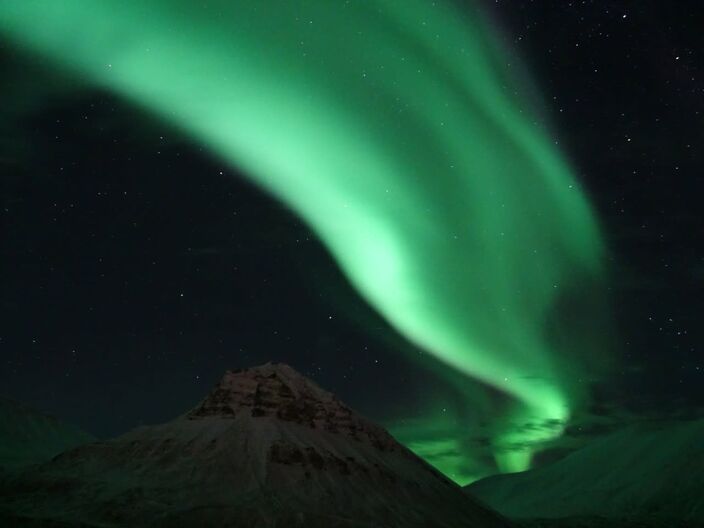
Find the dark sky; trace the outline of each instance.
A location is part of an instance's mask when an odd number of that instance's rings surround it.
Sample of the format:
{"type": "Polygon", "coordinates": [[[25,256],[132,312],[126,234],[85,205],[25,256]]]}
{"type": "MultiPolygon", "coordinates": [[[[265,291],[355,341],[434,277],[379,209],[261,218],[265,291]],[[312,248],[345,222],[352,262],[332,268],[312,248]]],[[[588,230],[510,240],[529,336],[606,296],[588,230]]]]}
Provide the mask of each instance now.
{"type": "MultiPolygon", "coordinates": [[[[0,142],[0,392],[67,419],[100,436],[116,435],[138,424],[166,420],[194,405],[226,370],[275,360],[288,362],[372,417],[382,418],[422,397],[420,387],[441,382],[419,364],[410,364],[398,350],[408,347],[351,289],[315,237],[292,214],[186,138],[107,93],[76,88],[55,73],[2,43],[2,135],[0,142]]],[[[598,401],[612,414],[647,418],[667,414],[697,415],[704,406],[704,216],[702,212],[704,127],[704,9],[699,2],[507,1],[486,2],[494,24],[532,79],[561,148],[568,154],[598,213],[609,245],[611,294],[619,367],[600,389],[598,401]]]]}

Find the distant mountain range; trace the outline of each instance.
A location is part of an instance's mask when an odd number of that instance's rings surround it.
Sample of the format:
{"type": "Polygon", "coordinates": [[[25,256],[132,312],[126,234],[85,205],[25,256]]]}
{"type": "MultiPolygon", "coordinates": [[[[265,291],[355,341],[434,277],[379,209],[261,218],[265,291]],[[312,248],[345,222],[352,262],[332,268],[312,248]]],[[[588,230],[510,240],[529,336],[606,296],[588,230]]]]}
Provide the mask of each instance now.
{"type": "Polygon", "coordinates": [[[69,450],[42,465],[34,467],[0,485],[0,526],[125,527],[350,527],[505,528],[512,524],[465,494],[463,490],[393,439],[385,430],[355,413],[332,395],[284,364],[268,364],[251,369],[227,372],[220,382],[200,404],[179,418],[165,424],[140,428],[112,440],[95,442],[69,450]]]}
{"type": "Polygon", "coordinates": [[[660,526],[670,528],[682,526],[704,526],[704,420],[675,422],[654,422],[630,427],[593,442],[587,446],[550,465],[521,473],[492,476],[469,485],[466,491],[509,518],[520,520],[533,519],[532,526],[660,526]]]}
{"type": "Polygon", "coordinates": [[[284,364],[270,364],[227,373],[200,404],[169,423],[139,428],[113,440],[95,441],[90,435],[21,404],[0,398],[0,527],[90,528],[95,527],[350,527],[506,528],[513,525],[534,528],[585,528],[704,527],[704,420],[639,424],[597,440],[553,464],[522,473],[498,475],[471,484],[464,491],[397,442],[384,429],[363,418],[326,391],[284,364]]]}
{"type": "Polygon", "coordinates": [[[29,465],[45,462],[65,450],[95,440],[92,436],[51,416],[42,413],[27,406],[8,399],[0,398],[0,471],[16,470],[29,465]]]}

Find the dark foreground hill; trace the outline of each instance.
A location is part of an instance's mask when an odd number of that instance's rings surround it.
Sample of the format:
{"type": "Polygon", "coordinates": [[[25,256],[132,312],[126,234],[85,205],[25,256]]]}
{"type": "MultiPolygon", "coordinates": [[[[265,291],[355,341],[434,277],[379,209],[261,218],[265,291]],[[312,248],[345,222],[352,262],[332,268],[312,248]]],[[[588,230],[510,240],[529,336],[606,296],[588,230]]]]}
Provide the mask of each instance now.
{"type": "Polygon", "coordinates": [[[660,422],[630,427],[599,440],[553,464],[522,473],[493,476],[474,483],[466,488],[469,493],[508,517],[521,520],[534,519],[526,525],[537,527],[633,527],[660,526],[665,527],[704,526],[704,420],[683,422],[660,422]]]}
{"type": "Polygon", "coordinates": [[[92,436],[77,428],[22,404],[8,399],[0,398],[0,472],[13,471],[23,467],[47,461],[56,455],[67,449],[95,440],[92,436]]]}
{"type": "Polygon", "coordinates": [[[465,494],[461,489],[393,439],[384,429],[366,420],[288,366],[269,364],[248,370],[230,371],[196,408],[169,423],[137,429],[111,441],[97,442],[71,450],[7,483],[0,492],[0,514],[10,526],[113,527],[225,527],[458,527],[501,528],[509,523],[465,494]]]}

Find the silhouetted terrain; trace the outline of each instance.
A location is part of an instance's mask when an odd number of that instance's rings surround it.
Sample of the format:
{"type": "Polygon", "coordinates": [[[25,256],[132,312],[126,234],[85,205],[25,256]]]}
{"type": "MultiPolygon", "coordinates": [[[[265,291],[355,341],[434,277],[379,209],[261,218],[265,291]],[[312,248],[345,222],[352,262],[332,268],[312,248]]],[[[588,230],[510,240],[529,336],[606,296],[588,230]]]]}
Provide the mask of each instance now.
{"type": "Polygon", "coordinates": [[[6,482],[0,494],[0,511],[11,526],[170,527],[244,526],[367,527],[506,527],[510,524],[466,495],[463,490],[394,440],[385,430],[363,418],[288,366],[267,364],[253,369],[227,372],[221,381],[195,409],[166,424],[139,428],[113,440],[92,443],[71,450],[6,482]]]}
{"type": "Polygon", "coordinates": [[[65,450],[95,440],[92,436],[77,428],[27,406],[11,400],[0,398],[0,471],[15,470],[22,467],[46,461],[65,450]]]}
{"type": "Polygon", "coordinates": [[[631,427],[598,440],[555,463],[522,473],[497,475],[476,482],[465,489],[471,494],[511,519],[538,519],[525,524],[534,528],[571,526],[580,527],[623,526],[627,527],[656,526],[668,527],[687,526],[704,526],[704,420],[684,422],[655,422],[631,427]]]}

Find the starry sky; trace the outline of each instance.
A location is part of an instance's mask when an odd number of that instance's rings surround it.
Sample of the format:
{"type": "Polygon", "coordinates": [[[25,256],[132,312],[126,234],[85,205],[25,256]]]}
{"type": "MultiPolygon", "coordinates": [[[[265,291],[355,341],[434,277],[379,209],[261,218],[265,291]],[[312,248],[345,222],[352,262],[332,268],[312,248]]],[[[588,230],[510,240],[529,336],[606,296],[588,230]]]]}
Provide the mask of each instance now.
{"type": "MultiPolygon", "coordinates": [[[[0,277],[0,386],[6,395],[59,416],[99,436],[113,436],[135,426],[169,419],[195,404],[226,369],[276,360],[289,363],[365,414],[384,423],[402,439],[428,411],[429,395],[456,413],[474,401],[447,387],[458,374],[411,342],[359,294],[310,225],[195,138],[110,91],[91,87],[47,61],[1,39],[2,95],[0,277]]],[[[587,403],[567,422],[565,432],[534,456],[538,464],[626,423],[670,416],[700,416],[704,405],[704,333],[697,323],[703,312],[704,261],[701,158],[704,103],[703,10],[693,2],[506,2],[481,3],[493,35],[505,50],[503,67],[511,71],[558,151],[565,155],[600,224],[605,246],[604,286],[608,303],[589,317],[608,319],[608,362],[602,349],[582,354],[583,363],[609,364],[589,379],[587,403]]],[[[471,421],[465,444],[477,457],[470,478],[496,471],[481,422],[471,421]]]]}

